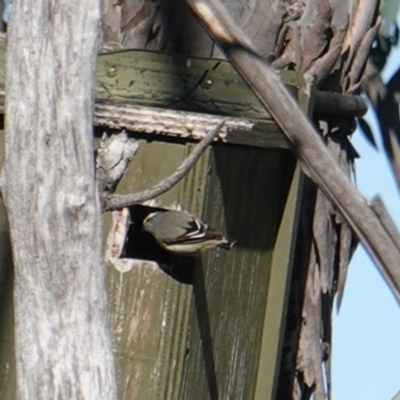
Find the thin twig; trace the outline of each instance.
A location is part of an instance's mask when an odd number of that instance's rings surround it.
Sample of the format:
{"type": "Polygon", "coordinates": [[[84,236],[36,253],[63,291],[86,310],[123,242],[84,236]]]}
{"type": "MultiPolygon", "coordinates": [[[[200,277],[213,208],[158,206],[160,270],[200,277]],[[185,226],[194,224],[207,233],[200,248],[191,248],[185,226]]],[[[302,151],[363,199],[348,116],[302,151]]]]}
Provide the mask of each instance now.
{"type": "Polygon", "coordinates": [[[158,184],[149,189],[136,193],[124,195],[119,195],[115,194],[108,197],[105,202],[105,210],[108,211],[130,206],[152,199],[168,191],[186,175],[194,165],[206,149],[212,142],[218,134],[225,121],[222,121],[203,138],[197,145],[191,153],[182,163],[173,174],[159,182],[158,184]]]}

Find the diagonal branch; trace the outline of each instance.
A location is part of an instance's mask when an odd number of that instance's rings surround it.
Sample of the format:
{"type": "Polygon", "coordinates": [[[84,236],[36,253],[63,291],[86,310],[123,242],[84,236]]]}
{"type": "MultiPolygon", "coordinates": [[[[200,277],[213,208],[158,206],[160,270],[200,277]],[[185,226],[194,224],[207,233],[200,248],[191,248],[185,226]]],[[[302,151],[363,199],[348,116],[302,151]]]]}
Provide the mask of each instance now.
{"type": "Polygon", "coordinates": [[[149,189],[136,193],[124,195],[116,195],[116,194],[108,196],[105,202],[105,210],[108,211],[131,206],[154,198],[168,191],[184,177],[194,165],[206,149],[212,142],[218,134],[224,124],[223,120],[202,139],[201,143],[200,141],[190,155],[186,158],[173,174],[163,180],[156,185],[149,189]]]}
{"type": "Polygon", "coordinates": [[[201,22],[220,46],[237,71],[252,89],[268,112],[272,115],[296,153],[304,171],[323,191],[336,206],[354,231],[375,261],[378,268],[393,291],[396,298],[400,303],[400,252],[374,212],[340,169],[332,156],[325,147],[320,137],[313,128],[294,100],[280,81],[273,70],[269,68],[257,54],[241,29],[234,22],[218,0],[185,0],[201,22]]]}

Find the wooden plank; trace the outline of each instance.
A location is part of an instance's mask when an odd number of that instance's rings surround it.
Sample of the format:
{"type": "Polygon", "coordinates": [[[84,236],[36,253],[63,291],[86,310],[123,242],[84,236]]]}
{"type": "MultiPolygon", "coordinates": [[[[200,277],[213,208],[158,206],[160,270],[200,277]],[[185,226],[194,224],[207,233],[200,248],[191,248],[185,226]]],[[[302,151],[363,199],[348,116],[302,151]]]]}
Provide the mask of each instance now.
{"type": "MultiPolygon", "coordinates": [[[[111,325],[116,359],[119,393],[119,399],[124,400],[146,399],[151,400],[176,400],[180,385],[186,342],[186,334],[192,289],[190,285],[179,282],[152,261],[138,261],[132,269],[124,272],[117,269],[112,265],[108,266],[107,282],[109,297],[111,325]]],[[[118,193],[124,193],[147,188],[172,172],[188,154],[193,146],[180,143],[150,142],[140,140],[140,148],[129,169],[120,182],[118,193]]],[[[178,185],[161,197],[158,206],[169,206],[178,204],[196,214],[201,214],[204,188],[208,165],[208,152],[206,152],[186,178],[178,185]]],[[[110,227],[110,214],[106,215],[105,232],[110,227]]]]}
{"type": "Polygon", "coordinates": [[[136,132],[158,136],[166,136],[175,137],[187,140],[201,140],[205,135],[224,119],[224,124],[215,140],[220,142],[267,148],[288,148],[288,144],[276,124],[269,120],[259,122],[252,120],[229,117],[224,117],[206,114],[165,109],[158,109],[149,107],[106,104],[95,104],[95,122],[97,126],[115,129],[125,129],[136,132]]]}
{"type": "Polygon", "coordinates": [[[227,399],[252,399],[255,391],[259,354],[262,339],[268,290],[273,283],[270,276],[273,251],[277,233],[295,165],[295,161],[290,152],[284,150],[226,146],[214,146],[210,175],[205,200],[204,219],[212,225],[224,231],[238,242],[232,251],[228,252],[218,249],[204,254],[196,272],[194,283],[194,298],[191,312],[187,354],[180,396],[180,400],[227,399]]]}
{"type": "Polygon", "coordinates": [[[284,212],[280,224],[273,252],[270,277],[262,337],[257,375],[257,379],[254,400],[274,400],[278,374],[279,372],[282,345],[285,329],[288,291],[290,284],[292,265],[293,267],[294,248],[297,236],[297,231],[301,192],[303,177],[299,163],[297,164],[286,201],[284,212]]]}
{"type": "MultiPolygon", "coordinates": [[[[226,126],[219,136],[219,140],[230,143],[266,147],[288,147],[287,143],[279,130],[253,93],[237,74],[229,63],[224,60],[197,58],[135,50],[129,50],[99,56],[97,70],[95,120],[97,125],[119,128],[124,128],[143,133],[183,136],[196,140],[200,139],[202,134],[223,117],[228,117],[226,126]]],[[[290,71],[283,72],[294,95],[306,85],[304,79],[300,74],[290,71]]]]}
{"type": "Polygon", "coordinates": [[[215,59],[197,58],[190,58],[183,56],[139,50],[126,50],[117,52],[99,55],[97,66],[96,99],[111,101],[115,103],[129,104],[205,113],[257,119],[270,119],[270,117],[261,105],[256,97],[227,61],[215,59]]]}

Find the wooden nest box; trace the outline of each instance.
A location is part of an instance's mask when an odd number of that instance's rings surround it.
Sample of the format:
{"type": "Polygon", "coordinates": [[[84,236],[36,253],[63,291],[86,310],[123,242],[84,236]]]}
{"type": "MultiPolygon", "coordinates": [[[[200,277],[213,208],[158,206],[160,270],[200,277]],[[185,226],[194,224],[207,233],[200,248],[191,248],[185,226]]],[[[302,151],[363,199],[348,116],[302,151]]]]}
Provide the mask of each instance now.
{"type": "MultiPolygon", "coordinates": [[[[185,209],[238,242],[230,252],[218,249],[206,252],[199,258],[176,258],[155,250],[143,250],[139,231],[130,231],[121,258],[136,260],[128,269],[122,270],[110,264],[108,270],[108,282],[110,311],[121,399],[192,399],[273,399],[278,373],[294,244],[297,232],[297,218],[302,179],[299,168],[280,131],[249,89],[227,62],[213,59],[188,59],[184,57],[140,51],[125,51],[103,55],[99,58],[95,116],[96,126],[129,130],[139,143],[139,150],[118,187],[118,193],[129,193],[148,188],[172,173],[189,154],[195,143],[222,119],[227,121],[217,141],[207,149],[190,173],[176,186],[153,203],[156,207],[185,209]]],[[[282,71],[282,76],[306,113],[309,108],[309,100],[302,75],[282,71]]],[[[137,206],[130,209],[132,220],[143,218],[143,208],[137,206]]],[[[106,227],[111,227],[108,213],[106,227]]]]}

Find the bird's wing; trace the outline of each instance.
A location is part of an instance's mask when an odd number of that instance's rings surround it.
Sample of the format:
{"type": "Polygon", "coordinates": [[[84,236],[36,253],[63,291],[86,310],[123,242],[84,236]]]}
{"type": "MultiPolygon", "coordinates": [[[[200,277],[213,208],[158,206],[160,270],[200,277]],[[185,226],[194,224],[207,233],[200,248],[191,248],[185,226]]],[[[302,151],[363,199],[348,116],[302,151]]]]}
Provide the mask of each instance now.
{"type": "Polygon", "coordinates": [[[203,223],[195,218],[193,218],[187,225],[184,229],[185,229],[185,233],[180,236],[173,241],[175,243],[194,243],[209,240],[223,240],[222,234],[203,223]]]}

